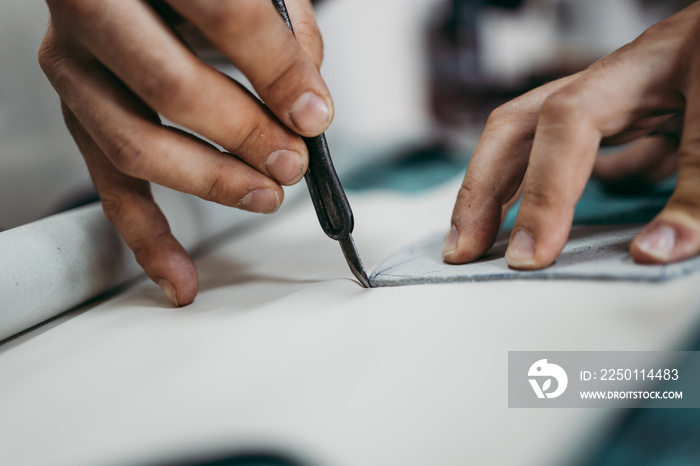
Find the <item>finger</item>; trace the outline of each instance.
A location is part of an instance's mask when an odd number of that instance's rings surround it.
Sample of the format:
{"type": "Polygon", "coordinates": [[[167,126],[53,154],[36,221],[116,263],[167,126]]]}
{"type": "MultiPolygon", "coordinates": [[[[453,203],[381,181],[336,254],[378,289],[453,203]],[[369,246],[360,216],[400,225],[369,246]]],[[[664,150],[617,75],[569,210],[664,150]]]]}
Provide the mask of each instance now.
{"type": "MultiPolygon", "coordinates": [[[[293,0],[286,3],[287,10],[293,25],[296,38],[302,48],[311,58],[316,67],[320,68],[323,58],[323,41],[315,19],[313,5],[307,0],[293,0]]],[[[205,57],[206,61],[219,61],[224,58],[221,54],[203,34],[191,23],[187,22],[178,14],[163,0],[152,0],[148,2],[167,23],[176,30],[178,35],[183,39],[188,46],[194,50],[200,58],[205,57]]]]}
{"type": "Polygon", "coordinates": [[[318,68],[322,44],[309,6],[300,1],[291,2],[290,16],[298,24],[301,42],[295,40],[270,1],[250,0],[204,0],[197,2],[185,0],[169,0],[170,4],[184,16],[194,23],[248,78],[260,97],[283,123],[302,136],[316,136],[325,130],[330,123],[333,113],[332,99],[318,68]]]}
{"type": "Polygon", "coordinates": [[[114,166],[122,172],[133,177],[150,181],[222,204],[258,212],[273,212],[279,207],[284,195],[282,188],[273,181],[234,157],[222,153],[211,146],[195,138],[162,126],[157,121],[157,116],[144,106],[108,72],[93,61],[77,60],[64,56],[52,65],[46,58],[43,63],[47,74],[63,100],[114,166]]]}
{"type": "Polygon", "coordinates": [[[630,251],[636,261],[650,263],[665,263],[683,260],[697,255],[700,251],[700,83],[699,75],[700,66],[696,64],[694,72],[690,74],[695,80],[690,84],[690,88],[686,94],[687,102],[684,125],[678,156],[678,178],[674,192],[663,211],[637,236],[631,245],[630,251]]]}
{"type": "Polygon", "coordinates": [[[552,263],[565,244],[573,217],[574,207],[584,188],[591,171],[600,141],[600,134],[596,128],[570,115],[567,108],[554,110],[550,107],[544,107],[541,113],[531,155],[527,178],[524,184],[523,195],[505,259],[511,267],[524,269],[545,267],[552,263]]]}
{"type": "Polygon", "coordinates": [[[678,141],[665,137],[651,137],[642,139],[625,149],[612,154],[597,156],[593,170],[593,175],[600,180],[609,184],[628,184],[639,183],[648,184],[661,180],[674,173],[677,167],[677,161],[678,141]]]}
{"type": "Polygon", "coordinates": [[[446,262],[457,264],[473,261],[483,255],[493,245],[504,214],[517,199],[516,191],[520,188],[525,171],[541,103],[548,95],[569,82],[573,78],[567,78],[551,83],[528,93],[498,108],[490,115],[480,140],[472,156],[453,211],[452,220],[452,227],[447,237],[443,250],[443,257],[446,262]]]}
{"type": "Polygon", "coordinates": [[[181,245],[173,236],[165,217],[152,198],[148,182],[124,175],[111,165],[98,146],[64,103],[63,112],[67,126],[84,157],[93,182],[100,195],[104,213],[133,252],[137,261],[152,280],[159,285],[168,298],[177,306],[189,305],[196,297],[198,286],[198,277],[194,263],[181,245]]]}
{"type": "Polygon", "coordinates": [[[156,13],[143,3],[107,0],[103,2],[68,2],[73,7],[61,9],[59,19],[70,21],[72,37],[115,74],[132,91],[151,108],[168,119],[201,135],[240,157],[256,169],[283,184],[294,184],[301,179],[308,163],[308,152],[302,140],[286,128],[246,90],[226,76],[199,60],[179,41],[156,13]],[[73,13],[69,18],[62,18],[68,13],[73,13]]]}
{"type": "Polygon", "coordinates": [[[320,31],[316,22],[313,6],[309,0],[289,0],[286,4],[289,15],[293,25],[296,38],[299,44],[302,48],[311,58],[316,67],[320,68],[323,58],[323,42],[320,31]]]}
{"type": "Polygon", "coordinates": [[[654,92],[654,89],[666,89],[665,76],[654,76],[654,57],[640,57],[635,50],[629,53],[619,53],[596,64],[578,78],[549,96],[542,105],[529,163],[528,176],[524,186],[523,197],[506,254],[506,260],[511,267],[519,269],[540,269],[553,263],[567,241],[576,204],[592,171],[601,139],[623,132],[645,116],[662,113],[675,114],[684,104],[676,92],[654,92]],[[632,75],[636,79],[624,79],[632,75]],[[647,63],[641,68],[638,63],[647,63]]]}

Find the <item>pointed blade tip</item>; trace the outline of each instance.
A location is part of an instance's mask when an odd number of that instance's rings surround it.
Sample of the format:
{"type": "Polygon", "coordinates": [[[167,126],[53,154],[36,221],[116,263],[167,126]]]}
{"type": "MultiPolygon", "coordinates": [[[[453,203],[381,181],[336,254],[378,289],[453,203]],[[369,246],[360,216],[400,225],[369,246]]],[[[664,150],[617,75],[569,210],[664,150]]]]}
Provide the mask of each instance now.
{"type": "Polygon", "coordinates": [[[354,241],[350,233],[346,238],[339,240],[343,252],[347,262],[353,274],[364,288],[371,288],[371,283],[365,271],[354,241]]]}

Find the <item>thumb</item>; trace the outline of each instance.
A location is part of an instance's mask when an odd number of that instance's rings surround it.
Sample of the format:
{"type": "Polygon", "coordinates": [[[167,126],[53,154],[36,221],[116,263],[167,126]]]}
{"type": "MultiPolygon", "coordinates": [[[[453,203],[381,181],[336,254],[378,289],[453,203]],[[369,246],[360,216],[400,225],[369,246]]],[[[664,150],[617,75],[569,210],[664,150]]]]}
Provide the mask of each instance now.
{"type": "Polygon", "coordinates": [[[309,0],[288,0],[286,3],[287,9],[294,28],[296,38],[302,48],[311,58],[316,66],[320,68],[323,58],[323,41],[318,27],[315,18],[313,6],[309,0]]]}
{"type": "Polygon", "coordinates": [[[680,261],[700,254],[700,80],[696,78],[691,90],[687,95],[686,112],[683,131],[678,154],[678,178],[674,192],[663,211],[649,224],[640,233],[631,244],[630,252],[636,261],[648,263],[664,263],[680,261]]]}

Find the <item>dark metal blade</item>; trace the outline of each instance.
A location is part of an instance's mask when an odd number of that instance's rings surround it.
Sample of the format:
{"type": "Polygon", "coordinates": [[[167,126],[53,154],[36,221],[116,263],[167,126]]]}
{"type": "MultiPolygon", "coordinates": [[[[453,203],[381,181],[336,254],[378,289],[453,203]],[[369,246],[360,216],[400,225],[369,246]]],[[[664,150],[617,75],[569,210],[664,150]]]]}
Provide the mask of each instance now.
{"type": "MultiPolygon", "coordinates": [[[[303,138],[309,151],[309,167],[305,176],[312,201],[322,228],[327,236],[340,242],[341,248],[354,276],[358,279],[363,287],[370,288],[370,284],[351,234],[354,225],[354,221],[351,209],[344,191],[334,168],[325,135],[321,135],[311,138],[303,138]]],[[[285,22],[290,31],[294,34],[293,27],[284,0],[271,0],[275,7],[285,22]]]]}
{"type": "Polygon", "coordinates": [[[347,236],[339,240],[340,245],[347,262],[353,274],[364,288],[370,288],[371,286],[367,275],[364,268],[355,244],[351,234],[348,234],[347,236]]]}

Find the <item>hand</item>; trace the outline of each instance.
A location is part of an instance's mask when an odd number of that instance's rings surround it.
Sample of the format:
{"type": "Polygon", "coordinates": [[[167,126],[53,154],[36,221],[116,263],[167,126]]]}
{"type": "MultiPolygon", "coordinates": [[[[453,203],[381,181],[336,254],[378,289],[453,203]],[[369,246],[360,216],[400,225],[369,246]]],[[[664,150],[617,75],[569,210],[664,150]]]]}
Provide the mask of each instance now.
{"type": "Polygon", "coordinates": [[[322,55],[322,43],[309,0],[288,0],[288,9],[298,37],[296,41],[269,0],[173,0],[161,1],[196,28],[248,77],[265,106],[237,83],[197,58],[148,2],[135,0],[47,0],[52,18],[39,52],[39,63],[60,96],[65,120],[83,155],[106,214],[151,279],[158,283],[173,303],[180,306],[193,302],[199,284],[194,263],[171,233],[166,219],[151,197],[149,181],[228,206],[266,213],[278,210],[284,194],[281,185],[295,184],[303,177],[308,164],[308,153],[301,136],[315,136],[326,130],[333,116],[332,98],[319,72],[322,55]],[[160,115],[224,148],[223,152],[195,136],[161,124],[160,115]]]}
{"type": "Polygon", "coordinates": [[[477,259],[492,246],[502,219],[508,209],[522,192],[522,200],[505,258],[510,266],[517,269],[541,269],[553,263],[567,242],[576,204],[592,171],[606,179],[638,178],[651,179],[667,174],[677,167],[678,179],[675,191],[664,209],[632,242],[631,253],[637,262],[664,263],[686,259],[700,253],[700,53],[700,6],[699,2],[647,30],[639,38],[581,72],[538,88],[498,108],[491,114],[473,156],[458,196],[443,254],[448,263],[465,263],[477,259]],[[615,156],[595,158],[600,145],[626,143],[636,141],[632,147],[615,156]]]}

